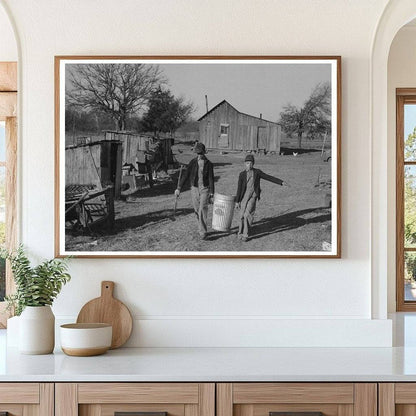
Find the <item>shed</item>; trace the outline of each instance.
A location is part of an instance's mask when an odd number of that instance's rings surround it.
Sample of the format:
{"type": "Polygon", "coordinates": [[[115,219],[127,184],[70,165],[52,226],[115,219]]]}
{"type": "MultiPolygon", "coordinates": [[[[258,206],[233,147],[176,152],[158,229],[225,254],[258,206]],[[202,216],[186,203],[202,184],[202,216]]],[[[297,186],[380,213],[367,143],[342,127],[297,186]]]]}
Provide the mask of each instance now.
{"type": "Polygon", "coordinates": [[[103,188],[109,185],[114,185],[115,198],[119,198],[121,191],[121,181],[122,167],[121,163],[122,151],[122,145],[120,141],[108,140],[103,140],[74,146],[70,146],[65,149],[65,186],[74,185],[94,185],[99,189],[103,188]]]}
{"type": "Polygon", "coordinates": [[[118,141],[122,143],[122,164],[131,164],[136,167],[136,158],[138,152],[145,152],[149,151],[149,143],[153,139],[146,135],[133,134],[131,133],[123,132],[105,131],[105,139],[108,140],[118,141]]]}
{"type": "Polygon", "coordinates": [[[200,140],[207,148],[218,149],[253,151],[262,150],[280,152],[281,132],[280,124],[240,112],[224,99],[199,119],[199,126],[200,140]]]}
{"type": "Polygon", "coordinates": [[[144,163],[146,153],[149,159],[151,160],[156,148],[159,147],[161,152],[160,156],[162,159],[166,169],[175,162],[172,151],[173,138],[171,137],[156,136],[145,133],[136,134],[134,133],[123,132],[105,131],[105,139],[119,141],[122,143],[122,165],[132,165],[136,167],[136,162],[144,163]]]}

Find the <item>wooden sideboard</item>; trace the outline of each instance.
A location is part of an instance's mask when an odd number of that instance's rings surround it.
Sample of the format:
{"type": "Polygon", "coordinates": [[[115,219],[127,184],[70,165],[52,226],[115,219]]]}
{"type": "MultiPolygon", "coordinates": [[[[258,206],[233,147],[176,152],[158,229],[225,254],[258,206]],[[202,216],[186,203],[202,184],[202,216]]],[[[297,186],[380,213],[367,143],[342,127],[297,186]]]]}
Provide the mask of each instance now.
{"type": "Polygon", "coordinates": [[[322,383],[268,383],[138,383],[134,382],[118,383],[29,383],[0,383],[0,416],[157,416],[416,416],[416,383],[338,383],[334,382],[322,383]]]}

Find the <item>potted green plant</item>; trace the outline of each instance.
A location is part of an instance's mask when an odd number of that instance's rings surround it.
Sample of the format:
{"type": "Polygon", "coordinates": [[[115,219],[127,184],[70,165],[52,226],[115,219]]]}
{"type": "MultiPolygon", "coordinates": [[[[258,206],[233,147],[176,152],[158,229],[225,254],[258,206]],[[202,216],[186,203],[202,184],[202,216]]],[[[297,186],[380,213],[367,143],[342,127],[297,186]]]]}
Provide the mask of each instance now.
{"type": "Polygon", "coordinates": [[[52,304],[64,285],[71,279],[68,272],[67,259],[55,259],[47,260],[36,266],[32,266],[23,246],[19,246],[16,250],[9,252],[3,249],[0,253],[0,257],[9,259],[16,287],[16,293],[5,297],[9,310],[13,311],[15,315],[20,316],[19,321],[19,352],[27,354],[44,354],[51,353],[54,348],[54,340],[55,318],[51,309],[52,304]]]}

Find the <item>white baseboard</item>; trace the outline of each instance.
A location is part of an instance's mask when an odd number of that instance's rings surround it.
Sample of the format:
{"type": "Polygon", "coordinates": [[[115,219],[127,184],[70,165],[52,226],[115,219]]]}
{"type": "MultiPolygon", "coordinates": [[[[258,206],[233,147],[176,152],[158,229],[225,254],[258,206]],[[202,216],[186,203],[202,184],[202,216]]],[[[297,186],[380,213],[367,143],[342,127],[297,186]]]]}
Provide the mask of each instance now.
{"type": "MultiPolygon", "coordinates": [[[[235,319],[194,319],[169,319],[168,317],[155,319],[142,317],[134,320],[133,332],[131,337],[125,346],[130,347],[392,347],[392,320],[351,319],[259,319],[255,318],[235,319]]],[[[75,321],[69,317],[57,317],[57,324],[75,321]]]]}

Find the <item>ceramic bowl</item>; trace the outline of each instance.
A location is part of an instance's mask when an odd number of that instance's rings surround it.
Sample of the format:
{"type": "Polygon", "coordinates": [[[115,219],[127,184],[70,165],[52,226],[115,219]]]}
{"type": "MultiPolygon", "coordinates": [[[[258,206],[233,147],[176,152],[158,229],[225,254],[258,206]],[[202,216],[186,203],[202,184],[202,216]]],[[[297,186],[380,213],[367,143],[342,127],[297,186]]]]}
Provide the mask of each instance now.
{"type": "Polygon", "coordinates": [[[102,323],[73,323],[69,324],[61,325],[60,330],[61,348],[65,354],[73,356],[91,356],[103,354],[110,348],[112,339],[112,327],[110,324],[102,323]]]}

